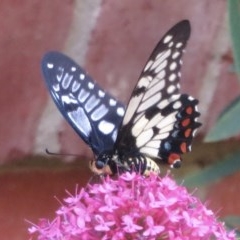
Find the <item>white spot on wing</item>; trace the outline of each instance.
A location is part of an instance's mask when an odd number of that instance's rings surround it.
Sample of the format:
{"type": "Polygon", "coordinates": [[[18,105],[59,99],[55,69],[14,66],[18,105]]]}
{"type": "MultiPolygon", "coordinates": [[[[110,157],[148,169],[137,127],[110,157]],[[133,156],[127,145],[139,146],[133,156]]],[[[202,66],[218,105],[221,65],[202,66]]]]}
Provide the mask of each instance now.
{"type": "Polygon", "coordinates": [[[140,106],[137,111],[138,112],[144,111],[158,102],[159,102],[159,99],[160,101],[162,95],[161,94],[160,92],[156,94],[146,100],[147,101],[142,102],[140,106]]]}
{"type": "Polygon", "coordinates": [[[118,107],[117,110],[117,114],[120,116],[124,116],[125,111],[124,108],[120,107],[118,107]]]}
{"type": "Polygon", "coordinates": [[[79,95],[78,96],[78,100],[82,103],[87,99],[90,93],[84,89],[82,88],[80,91],[79,95]]]}
{"type": "MultiPolygon", "coordinates": [[[[162,65],[166,59],[167,58],[170,56],[171,52],[171,51],[169,48],[167,51],[163,52],[164,53],[158,56],[157,57],[155,61],[151,67],[151,69],[155,69],[160,65],[162,65]]],[[[155,70],[155,72],[159,72],[156,70],[155,70]]]]}
{"type": "Polygon", "coordinates": [[[148,124],[145,126],[145,130],[146,130],[155,126],[164,118],[161,114],[162,113],[157,113],[159,114],[156,114],[153,118],[149,120],[148,124]]]}
{"type": "Polygon", "coordinates": [[[85,108],[87,112],[89,112],[93,109],[99,104],[100,100],[101,99],[96,98],[95,94],[94,96],[93,94],[87,101],[85,105],[85,108]]]}
{"type": "Polygon", "coordinates": [[[169,77],[169,81],[173,82],[176,78],[177,77],[175,73],[172,73],[169,77]]]}
{"type": "Polygon", "coordinates": [[[160,109],[162,109],[166,107],[169,103],[170,102],[166,99],[163,100],[156,106],[160,109]]]}
{"type": "Polygon", "coordinates": [[[163,132],[165,133],[161,133],[155,136],[154,139],[157,140],[161,140],[165,139],[169,136],[169,132],[163,132]]]}
{"type": "Polygon", "coordinates": [[[172,62],[169,67],[170,70],[172,71],[176,69],[177,67],[177,66],[176,62],[172,62]]]}
{"type": "Polygon", "coordinates": [[[165,81],[164,80],[160,80],[162,81],[159,81],[159,83],[155,85],[149,89],[148,89],[143,98],[143,100],[145,100],[150,97],[157,93],[158,92],[159,92],[163,89],[165,85],[165,81]]]}
{"type": "Polygon", "coordinates": [[[112,99],[109,100],[109,105],[111,106],[115,106],[116,104],[116,100],[112,99]]]}
{"type": "Polygon", "coordinates": [[[58,70],[58,72],[56,76],[58,82],[60,82],[62,79],[63,74],[64,70],[62,67],[59,67],[58,70]]]}
{"type": "Polygon", "coordinates": [[[174,44],[172,40],[168,45],[168,46],[170,49],[173,45],[174,44]]]}
{"type": "Polygon", "coordinates": [[[115,142],[117,137],[117,132],[118,134],[117,130],[113,130],[115,131],[112,133],[112,138],[113,142],[115,142]]]}
{"type": "Polygon", "coordinates": [[[195,104],[195,108],[194,108],[197,113],[198,111],[198,106],[196,105],[195,104]]]}
{"type": "Polygon", "coordinates": [[[73,123],[81,132],[81,133],[87,137],[90,135],[91,131],[92,130],[91,125],[88,118],[83,109],[79,107],[76,111],[68,112],[68,115],[70,119],[71,119],[73,123]]]}
{"type": "Polygon", "coordinates": [[[66,73],[63,78],[62,83],[62,87],[65,89],[67,89],[69,86],[73,78],[73,75],[68,75],[70,74],[66,73]]]}
{"type": "Polygon", "coordinates": [[[103,104],[102,104],[95,110],[94,111],[91,115],[91,118],[93,121],[97,121],[104,117],[108,112],[108,108],[103,104]]]}
{"type": "Polygon", "coordinates": [[[141,101],[143,94],[139,94],[141,95],[135,96],[131,98],[129,103],[124,117],[123,124],[124,125],[128,123],[132,117],[138,106],[141,101]]]}
{"type": "Polygon", "coordinates": [[[72,92],[75,92],[79,89],[81,84],[79,82],[75,81],[74,81],[72,85],[72,92]]]}
{"type": "Polygon", "coordinates": [[[115,126],[113,123],[108,122],[104,120],[102,120],[98,125],[99,130],[103,133],[106,134],[108,134],[112,132],[115,126]]]}
{"type": "Polygon", "coordinates": [[[73,72],[76,71],[76,67],[71,67],[71,71],[73,72]]]}
{"type": "Polygon", "coordinates": [[[136,116],[135,117],[133,123],[135,124],[144,114],[144,112],[141,113],[136,116]]]}
{"type": "Polygon", "coordinates": [[[161,120],[157,126],[159,129],[163,129],[164,127],[169,125],[170,124],[174,123],[176,121],[176,117],[174,116],[176,116],[176,112],[174,112],[166,116],[161,120]]]}
{"type": "Polygon", "coordinates": [[[187,146],[189,152],[191,152],[192,148],[192,146],[190,145],[187,146]]]}
{"type": "Polygon", "coordinates": [[[167,89],[167,93],[171,94],[172,93],[173,93],[176,88],[174,85],[170,85],[167,89]]]}
{"type": "Polygon", "coordinates": [[[81,79],[79,80],[84,80],[85,78],[85,74],[81,73],[79,77],[81,79]]]}
{"type": "Polygon", "coordinates": [[[191,96],[188,96],[188,100],[193,101],[195,99],[191,96]]]}
{"type": "Polygon", "coordinates": [[[50,69],[52,69],[54,66],[54,64],[52,63],[47,63],[47,67],[50,69]]]}
{"type": "Polygon", "coordinates": [[[99,97],[104,97],[105,96],[105,92],[104,92],[101,90],[99,90],[98,93],[99,97]]]}
{"type": "Polygon", "coordinates": [[[194,129],[192,133],[193,137],[196,135],[197,129],[194,129]]]}
{"type": "Polygon", "coordinates": [[[60,88],[59,84],[55,84],[53,85],[52,86],[54,91],[58,92],[60,89],[60,88]]]}
{"type": "Polygon", "coordinates": [[[142,147],[141,149],[140,147],[140,152],[145,154],[149,156],[158,156],[158,154],[159,150],[155,148],[146,147],[142,147]]]}
{"type": "Polygon", "coordinates": [[[155,59],[159,59],[164,53],[165,52],[162,52],[158,53],[155,59]]]}
{"type": "Polygon", "coordinates": [[[136,139],[136,146],[139,147],[140,147],[146,144],[153,136],[153,131],[152,129],[148,129],[148,130],[141,133],[136,139]]]}
{"type": "Polygon", "coordinates": [[[180,56],[180,52],[179,51],[177,51],[175,52],[174,53],[172,56],[172,59],[175,59],[179,57],[180,56]]]}
{"type": "Polygon", "coordinates": [[[164,78],[166,74],[166,71],[164,70],[160,71],[156,76],[156,78],[160,80],[164,78]]]}
{"type": "Polygon", "coordinates": [[[91,82],[88,83],[88,88],[91,89],[95,88],[94,87],[94,84],[91,82]]]}
{"type": "Polygon", "coordinates": [[[51,93],[54,97],[54,98],[59,100],[60,99],[59,94],[55,91],[51,91],[51,93]]]}
{"type": "Polygon", "coordinates": [[[148,87],[149,88],[150,88],[157,84],[161,81],[165,81],[165,79],[162,79],[165,77],[165,73],[167,73],[163,70],[157,75],[155,75],[157,76],[153,79],[148,87]]]}
{"type": "Polygon", "coordinates": [[[147,87],[151,81],[152,79],[152,77],[148,76],[147,77],[143,77],[138,81],[137,86],[139,88],[143,87],[147,87]]]}
{"type": "Polygon", "coordinates": [[[175,109],[179,109],[182,105],[180,101],[176,101],[173,105],[174,110],[175,109]]]}
{"type": "Polygon", "coordinates": [[[145,116],[142,116],[134,125],[132,129],[132,131],[131,131],[133,136],[136,137],[140,134],[148,122],[148,118],[147,120],[145,116]]]}
{"type": "MultiPolygon", "coordinates": [[[[174,126],[174,124],[172,123],[168,125],[163,127],[164,128],[160,129],[160,134],[168,133],[173,130],[174,126]]],[[[156,135],[156,139],[158,139],[158,135],[156,135]]],[[[155,137],[154,138],[155,140],[155,137]]]]}
{"type": "Polygon", "coordinates": [[[166,59],[165,61],[160,64],[155,70],[156,73],[160,72],[160,71],[166,67],[168,62],[166,59]]]}
{"type": "Polygon", "coordinates": [[[72,98],[68,95],[62,95],[61,98],[62,102],[68,104],[72,103],[77,104],[78,103],[76,99],[74,98],[72,98]]]}
{"type": "Polygon", "coordinates": [[[160,145],[160,140],[154,140],[156,141],[151,141],[146,144],[146,147],[156,148],[159,149],[160,145]]]}
{"type": "Polygon", "coordinates": [[[146,65],[144,69],[144,71],[147,71],[153,63],[153,61],[151,60],[149,60],[146,65]]]}
{"type": "Polygon", "coordinates": [[[180,42],[176,44],[176,48],[180,48],[184,45],[182,44],[184,43],[180,42]]]}
{"type": "Polygon", "coordinates": [[[172,35],[167,35],[163,40],[164,45],[165,44],[169,42],[173,37],[172,35]]]}
{"type": "Polygon", "coordinates": [[[160,81],[159,79],[155,77],[153,80],[154,81],[151,81],[150,85],[147,87],[150,88],[156,84],[160,81]]]}
{"type": "Polygon", "coordinates": [[[179,99],[181,95],[179,94],[175,94],[171,96],[171,101],[173,101],[179,99]]]}

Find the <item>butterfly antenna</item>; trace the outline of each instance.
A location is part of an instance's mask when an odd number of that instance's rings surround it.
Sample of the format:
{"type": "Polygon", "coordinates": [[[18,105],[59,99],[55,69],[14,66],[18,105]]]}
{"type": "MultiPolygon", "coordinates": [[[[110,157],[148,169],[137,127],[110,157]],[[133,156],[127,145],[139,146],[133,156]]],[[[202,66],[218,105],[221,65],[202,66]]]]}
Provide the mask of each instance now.
{"type": "Polygon", "coordinates": [[[55,156],[70,156],[79,157],[79,155],[77,154],[61,153],[57,153],[49,151],[46,147],[45,151],[48,155],[55,156]]]}

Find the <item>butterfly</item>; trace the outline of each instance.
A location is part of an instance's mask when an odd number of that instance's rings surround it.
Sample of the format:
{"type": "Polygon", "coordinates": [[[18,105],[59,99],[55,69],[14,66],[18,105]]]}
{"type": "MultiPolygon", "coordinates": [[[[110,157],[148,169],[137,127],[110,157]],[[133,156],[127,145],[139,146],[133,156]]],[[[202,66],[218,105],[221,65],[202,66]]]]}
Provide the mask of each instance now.
{"type": "Polygon", "coordinates": [[[96,158],[90,162],[90,168],[97,174],[114,174],[118,172],[130,171],[134,170],[146,175],[152,172],[159,173],[159,163],[166,163],[175,168],[181,167],[181,154],[191,151],[191,144],[196,131],[202,124],[197,121],[200,114],[197,108],[198,100],[186,94],[181,94],[179,81],[181,74],[182,57],[190,34],[190,24],[188,20],[183,20],[171,28],[163,37],[154,49],[147,62],[132,93],[127,107],[102,89],[84,70],[68,57],[58,52],[50,52],[45,55],[42,61],[42,71],[49,91],[55,103],[62,114],[77,133],[90,147],[96,158]]]}

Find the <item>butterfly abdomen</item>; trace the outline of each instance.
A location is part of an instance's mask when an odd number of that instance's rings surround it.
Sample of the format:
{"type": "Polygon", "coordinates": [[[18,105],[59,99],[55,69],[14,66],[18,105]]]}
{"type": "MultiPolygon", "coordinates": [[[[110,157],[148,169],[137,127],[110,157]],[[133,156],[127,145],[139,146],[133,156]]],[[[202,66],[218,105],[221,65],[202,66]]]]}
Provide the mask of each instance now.
{"type": "Polygon", "coordinates": [[[159,167],[155,161],[149,158],[148,157],[138,153],[137,152],[135,156],[133,153],[133,156],[126,156],[119,159],[119,162],[122,162],[126,172],[126,168],[129,171],[134,171],[144,175],[147,176],[151,173],[149,172],[153,172],[157,174],[160,172],[159,169],[159,167]]]}
{"type": "Polygon", "coordinates": [[[154,173],[158,174],[160,173],[160,169],[156,162],[153,160],[147,157],[146,156],[145,164],[146,162],[145,167],[143,174],[143,175],[148,176],[151,174],[149,173],[154,173]]]}

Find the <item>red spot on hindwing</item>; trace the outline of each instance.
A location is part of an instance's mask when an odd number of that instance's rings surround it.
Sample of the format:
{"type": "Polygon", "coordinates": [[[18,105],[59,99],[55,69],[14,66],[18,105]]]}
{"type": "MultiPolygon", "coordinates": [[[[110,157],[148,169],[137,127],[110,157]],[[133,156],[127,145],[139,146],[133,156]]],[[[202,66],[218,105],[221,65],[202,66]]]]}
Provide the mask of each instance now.
{"type": "Polygon", "coordinates": [[[188,115],[191,115],[193,112],[193,108],[191,107],[187,107],[186,110],[185,110],[188,115]]]}
{"type": "Polygon", "coordinates": [[[168,164],[172,165],[176,160],[180,160],[180,155],[173,153],[171,153],[168,158],[168,164]]]}
{"type": "Polygon", "coordinates": [[[191,133],[192,133],[192,129],[189,128],[185,130],[184,135],[186,138],[190,137],[191,133]]]}
{"type": "Polygon", "coordinates": [[[190,123],[190,119],[188,118],[186,119],[184,119],[181,123],[183,127],[185,127],[189,125],[190,123]]]}
{"type": "Polygon", "coordinates": [[[183,142],[182,144],[181,142],[180,148],[183,153],[187,152],[187,146],[185,142],[183,142]]]}

